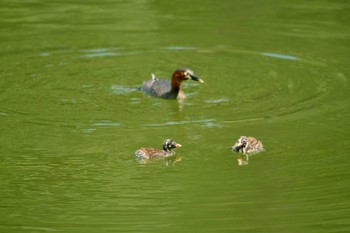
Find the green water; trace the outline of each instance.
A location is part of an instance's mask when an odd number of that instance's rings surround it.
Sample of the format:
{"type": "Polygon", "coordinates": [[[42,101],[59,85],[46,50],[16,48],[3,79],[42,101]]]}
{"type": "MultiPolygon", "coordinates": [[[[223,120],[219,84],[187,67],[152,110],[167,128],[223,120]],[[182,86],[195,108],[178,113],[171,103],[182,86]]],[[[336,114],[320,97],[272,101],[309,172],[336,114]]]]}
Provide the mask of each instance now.
{"type": "Polygon", "coordinates": [[[350,5],[348,1],[276,1],[166,1],[152,0],[114,1],[108,0],[86,1],[1,0],[0,5],[0,125],[0,232],[245,232],[325,232],[350,232],[349,135],[350,5]],[[135,89],[153,74],[166,78],[178,67],[190,67],[205,83],[188,82],[183,86],[188,98],[182,103],[150,97],[135,89]],[[183,146],[177,150],[177,159],[161,160],[139,165],[133,154],[140,147],[160,147],[165,138],[172,138],[183,146]],[[238,166],[238,156],[229,149],[240,135],[255,136],[264,143],[266,151],[250,158],[248,166],[238,166]]]}

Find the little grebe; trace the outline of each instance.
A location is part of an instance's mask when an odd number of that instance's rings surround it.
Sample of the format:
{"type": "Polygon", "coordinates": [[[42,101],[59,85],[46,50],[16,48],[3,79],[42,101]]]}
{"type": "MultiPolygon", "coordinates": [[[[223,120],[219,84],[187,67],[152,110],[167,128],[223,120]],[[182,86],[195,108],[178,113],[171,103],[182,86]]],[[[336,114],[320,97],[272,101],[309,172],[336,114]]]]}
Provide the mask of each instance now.
{"type": "Polygon", "coordinates": [[[181,145],[170,139],[166,139],[163,144],[163,149],[153,148],[142,148],[138,149],[135,153],[135,156],[139,159],[146,159],[159,158],[172,156],[176,153],[171,150],[180,147],[181,147],[181,145]]]}
{"type": "Polygon", "coordinates": [[[146,93],[152,96],[171,99],[180,98],[178,99],[184,98],[186,97],[184,93],[181,88],[181,82],[187,80],[193,80],[201,83],[205,82],[203,80],[195,76],[192,70],[184,68],[179,68],[173,73],[171,81],[158,79],[153,73],[152,75],[152,79],[150,80],[144,81],[143,85],[142,86],[142,90],[146,93]]]}
{"type": "Polygon", "coordinates": [[[264,150],[262,142],[253,137],[251,137],[241,136],[232,148],[233,151],[236,152],[242,152],[245,156],[245,154],[254,153],[260,152],[264,150]]]}

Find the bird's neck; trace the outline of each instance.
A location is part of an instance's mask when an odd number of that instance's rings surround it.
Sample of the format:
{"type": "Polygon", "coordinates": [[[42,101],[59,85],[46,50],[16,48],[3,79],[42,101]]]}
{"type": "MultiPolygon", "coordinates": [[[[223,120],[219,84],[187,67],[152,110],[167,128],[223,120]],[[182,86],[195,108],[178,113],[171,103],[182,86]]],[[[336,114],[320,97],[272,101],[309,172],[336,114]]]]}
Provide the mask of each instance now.
{"type": "Polygon", "coordinates": [[[180,91],[181,87],[181,80],[179,80],[176,76],[175,74],[172,78],[171,85],[171,92],[176,93],[178,93],[180,91]]]}

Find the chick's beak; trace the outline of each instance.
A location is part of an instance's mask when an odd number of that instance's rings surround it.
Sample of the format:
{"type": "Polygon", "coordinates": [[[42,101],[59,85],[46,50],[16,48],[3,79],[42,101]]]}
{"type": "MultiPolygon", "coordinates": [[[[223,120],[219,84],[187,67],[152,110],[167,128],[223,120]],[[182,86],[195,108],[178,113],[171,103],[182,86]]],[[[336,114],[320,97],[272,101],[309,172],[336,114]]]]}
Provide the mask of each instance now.
{"type": "Polygon", "coordinates": [[[178,148],[182,146],[182,145],[177,143],[176,146],[176,148],[178,148]]]}
{"type": "Polygon", "coordinates": [[[239,152],[241,148],[239,147],[232,147],[232,151],[237,152],[239,152]]]}

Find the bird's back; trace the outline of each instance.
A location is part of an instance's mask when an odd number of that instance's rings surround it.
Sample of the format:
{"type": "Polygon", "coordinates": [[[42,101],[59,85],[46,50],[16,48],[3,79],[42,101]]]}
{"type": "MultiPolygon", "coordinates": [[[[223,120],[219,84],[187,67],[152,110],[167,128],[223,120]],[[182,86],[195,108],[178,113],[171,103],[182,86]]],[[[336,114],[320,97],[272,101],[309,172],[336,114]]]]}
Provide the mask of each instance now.
{"type": "Polygon", "coordinates": [[[166,97],[166,95],[170,93],[171,87],[171,82],[168,80],[162,80],[157,78],[153,78],[155,79],[148,80],[143,83],[142,88],[142,89],[144,92],[153,96],[162,97],[166,97]]]}
{"type": "Polygon", "coordinates": [[[140,148],[135,152],[135,156],[139,159],[143,159],[160,158],[165,157],[173,155],[173,152],[167,152],[163,150],[156,148],[140,148]]]}

